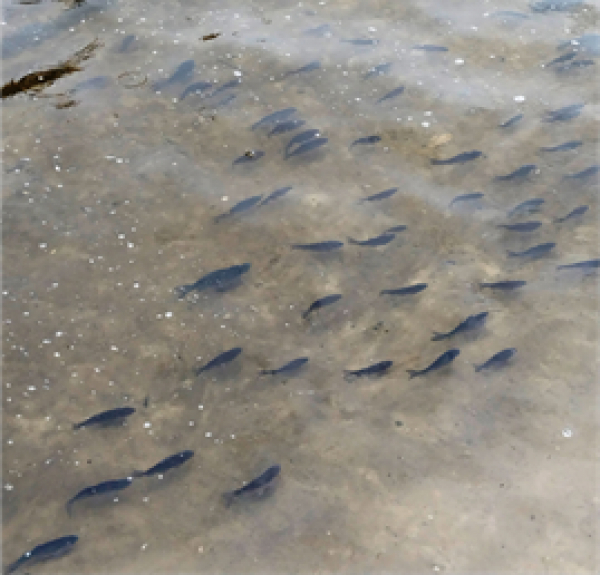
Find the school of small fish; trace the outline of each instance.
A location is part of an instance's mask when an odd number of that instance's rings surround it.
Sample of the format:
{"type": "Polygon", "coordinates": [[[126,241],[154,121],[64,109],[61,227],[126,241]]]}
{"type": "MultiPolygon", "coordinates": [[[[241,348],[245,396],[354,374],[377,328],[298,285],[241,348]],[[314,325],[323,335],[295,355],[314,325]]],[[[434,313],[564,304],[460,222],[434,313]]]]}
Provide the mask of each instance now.
{"type": "MultiPolygon", "coordinates": [[[[262,132],[269,138],[283,138],[295,131],[282,149],[285,161],[300,161],[310,155],[316,158],[326,153],[330,138],[315,128],[310,128],[294,106],[267,114],[249,127],[252,132],[262,132]]],[[[340,376],[350,381],[362,378],[387,377],[407,380],[440,371],[451,377],[451,367],[462,352],[457,346],[441,352],[424,352],[423,367],[406,370],[408,375],[393,372],[394,360],[384,359],[355,369],[340,369],[340,376]]],[[[164,474],[182,466],[194,457],[194,450],[186,449],[168,456],[143,471],[128,470],[121,479],[106,479],[94,485],[81,488],[66,503],[67,513],[72,514],[75,503],[100,495],[120,493],[135,481],[164,474]]],[[[288,247],[292,250],[317,255],[337,252],[348,245],[367,254],[374,251],[362,248],[385,249],[402,232],[411,233],[406,225],[399,224],[376,235],[360,239],[348,236],[346,241],[325,238],[318,242],[304,237],[288,247]]],[[[233,264],[207,273],[198,279],[175,287],[173,292],[181,301],[191,294],[213,289],[218,294],[239,287],[253,266],[247,262],[233,264]]],[[[593,66],[593,59],[576,59],[580,52],[593,56],[600,54],[600,43],[596,35],[585,35],[576,41],[559,46],[560,50],[571,49],[548,62],[545,67],[559,74],[573,68],[593,66]]],[[[67,535],[37,546],[25,553],[7,568],[8,574],[23,567],[68,553],[77,544],[78,536],[67,535]]],[[[275,464],[244,485],[223,494],[224,504],[229,506],[237,499],[250,494],[261,497],[271,492],[281,472],[281,465],[275,464]]],[[[228,210],[214,218],[214,223],[221,225],[282,198],[294,189],[287,185],[265,195],[255,195],[241,200],[228,210]]],[[[468,317],[456,318],[456,326],[439,326],[450,331],[433,332],[431,341],[458,340],[458,336],[476,338],[485,326],[490,311],[477,311],[468,317]]],[[[135,408],[126,406],[110,409],[88,417],[72,426],[76,430],[108,425],[120,425],[135,413],[135,408]]],[[[208,81],[193,82],[181,92],[179,99],[212,98],[216,95],[241,89],[241,80],[235,79],[219,87],[208,81]]],[[[479,150],[466,150],[449,156],[429,158],[430,170],[441,170],[484,162],[489,155],[479,150]]],[[[539,172],[538,165],[532,163],[514,167],[509,173],[496,175],[491,182],[498,186],[519,186],[539,172]]],[[[473,368],[477,373],[506,367],[518,352],[514,347],[505,347],[487,359],[479,357],[473,368]]],[[[402,286],[380,289],[379,296],[409,300],[413,297],[427,297],[429,284],[421,282],[402,286]]],[[[196,377],[244,358],[242,346],[224,351],[194,370],[196,377]]],[[[330,293],[306,304],[300,316],[306,321],[343,301],[343,293],[330,293]]],[[[507,260],[533,260],[550,255],[557,247],[555,242],[546,242],[506,253],[507,260]]],[[[548,112],[539,120],[543,123],[568,122],[584,113],[585,103],[577,102],[548,112]]],[[[172,85],[189,81],[194,76],[194,60],[186,60],[168,78],[154,83],[152,89],[158,92],[172,85]]],[[[297,357],[274,369],[261,369],[260,376],[292,375],[309,368],[310,357],[297,357]]],[[[526,286],[525,280],[505,278],[479,282],[479,288],[501,292],[515,292],[526,286]]],[[[232,160],[231,170],[243,170],[265,161],[265,151],[255,149],[242,152],[232,160]]],[[[540,0],[529,5],[533,13],[567,10],[578,4],[578,0],[540,0]]],[[[347,146],[347,151],[357,154],[381,143],[385,137],[380,134],[357,135],[347,146]]],[[[544,225],[539,220],[495,224],[506,234],[530,234],[544,225]]],[[[543,198],[529,198],[507,212],[506,218],[539,212],[545,203],[543,198]]],[[[537,151],[543,155],[552,155],[577,149],[585,145],[583,140],[550,143],[537,151]]],[[[322,70],[320,61],[312,61],[283,73],[281,79],[296,78],[322,70]]],[[[600,267],[599,258],[557,265],[556,269],[590,272],[600,267]]],[[[598,175],[600,165],[593,165],[563,176],[565,180],[589,181],[598,175]]],[[[399,187],[391,187],[360,199],[360,205],[389,200],[399,192],[399,187]]],[[[365,70],[363,79],[389,75],[394,64],[384,61],[365,70]]],[[[556,225],[585,216],[589,206],[581,205],[554,219],[556,225]]],[[[484,193],[464,193],[453,199],[448,208],[484,200],[484,193]]],[[[491,129],[516,130],[524,119],[524,114],[519,112],[491,129]]],[[[413,45],[412,50],[434,54],[448,52],[448,47],[427,44],[413,45]]],[[[374,103],[382,104],[403,95],[405,86],[393,87],[374,103]]],[[[375,46],[379,41],[372,37],[340,40],[355,47],[375,46]]],[[[315,40],[331,33],[328,24],[304,32],[315,40]]]]}

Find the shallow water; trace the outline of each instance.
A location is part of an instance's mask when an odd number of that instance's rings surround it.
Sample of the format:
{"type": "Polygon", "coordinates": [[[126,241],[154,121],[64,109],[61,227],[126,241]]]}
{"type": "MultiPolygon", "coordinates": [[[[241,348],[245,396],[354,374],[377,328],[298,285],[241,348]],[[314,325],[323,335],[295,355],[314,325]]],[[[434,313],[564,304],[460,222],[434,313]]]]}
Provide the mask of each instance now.
{"type": "MultiPolygon", "coordinates": [[[[233,573],[533,572],[592,573],[596,565],[598,496],[593,470],[597,459],[597,277],[555,266],[598,257],[597,178],[562,178],[598,163],[598,82],[593,66],[559,72],[543,66],[564,52],[556,46],[598,30],[598,6],[589,4],[569,12],[534,13],[524,4],[433,2],[205,3],[115,3],[8,5],[3,8],[3,82],[64,61],[96,38],[103,44],[81,68],[34,96],[24,94],[3,100],[4,299],[3,470],[4,564],[40,543],[70,533],[81,537],[70,555],[30,571],[147,573],[186,572],[233,573]],[[196,450],[192,460],[160,477],[140,478],[117,496],[78,501],[70,518],[64,504],[83,487],[127,476],[185,448],[196,450]],[[249,262],[250,271],[227,291],[206,290],[179,300],[173,290],[214,270],[249,262]],[[271,496],[224,505],[221,496],[278,463],[281,476],[271,496]],[[306,123],[300,129],[269,137],[269,129],[249,128],[266,115],[292,106],[306,123]],[[126,405],[137,408],[122,427],[72,429],[73,424],[103,410],[126,405]],[[297,132],[317,128],[328,144],[286,160],[285,145],[297,132]],[[469,314],[490,312],[484,330],[433,343],[433,331],[449,332],[469,314]],[[453,346],[462,351],[450,368],[409,380],[407,369],[422,369],[453,346]],[[215,221],[239,201],[292,185],[283,197],[215,221]],[[472,366],[511,346],[519,351],[502,371],[476,373],[472,366]],[[244,350],[232,363],[194,377],[195,369],[234,346],[244,350]],[[365,241],[398,224],[408,227],[381,248],[348,244],[347,237],[365,241]],[[395,365],[381,377],[345,378],[343,374],[388,359],[395,365]],[[311,358],[297,373],[264,377],[257,374],[303,356],[311,358]],[[580,116],[563,122],[545,122],[546,112],[584,102],[580,116]],[[506,255],[549,241],[557,246],[541,259],[527,260],[506,255]],[[480,281],[527,280],[527,286],[510,293],[478,288],[480,281]],[[539,213],[509,218],[506,211],[529,198],[544,198],[539,213]],[[341,250],[317,253],[290,249],[291,244],[344,241],[341,250]],[[447,167],[430,163],[479,149],[485,157],[447,167]],[[510,232],[496,225],[538,219],[543,225],[531,233],[510,232]],[[492,181],[528,163],[537,171],[522,181],[492,181]],[[416,283],[429,284],[422,293],[402,297],[378,293],[416,283]],[[338,292],[343,299],[301,318],[313,301],[338,292]],[[558,153],[538,149],[580,139],[583,146],[558,153]],[[558,224],[553,221],[583,204],[591,208],[580,217],[558,224]],[[180,98],[188,85],[208,81],[216,87],[180,98]],[[264,158],[234,166],[233,161],[251,150],[265,152],[264,158]],[[400,191],[378,202],[359,200],[394,186],[400,191]],[[484,198],[450,204],[456,196],[478,192],[484,198]],[[509,129],[497,126],[520,112],[525,117],[509,129]],[[374,135],[382,141],[350,147],[352,141],[374,135]],[[413,50],[414,45],[442,45],[447,51],[413,50]],[[376,101],[401,85],[405,92],[380,103],[376,101]],[[365,77],[374,67],[389,63],[381,74],[365,77]],[[213,95],[217,88],[237,79],[242,82],[213,95]],[[314,61],[321,66],[288,75],[314,61]]],[[[583,50],[575,59],[598,57],[583,50]]]]}

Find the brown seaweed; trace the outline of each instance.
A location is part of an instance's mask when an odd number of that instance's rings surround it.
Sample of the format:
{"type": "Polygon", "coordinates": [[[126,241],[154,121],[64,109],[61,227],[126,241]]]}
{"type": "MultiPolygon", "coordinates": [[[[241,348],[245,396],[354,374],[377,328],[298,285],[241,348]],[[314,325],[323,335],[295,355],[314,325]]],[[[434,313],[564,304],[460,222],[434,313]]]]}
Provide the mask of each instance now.
{"type": "Polygon", "coordinates": [[[216,33],[212,33],[207,35],[204,35],[202,38],[203,41],[207,41],[215,39],[222,35],[221,31],[216,33]]]}
{"type": "Polygon", "coordinates": [[[17,80],[12,79],[1,88],[0,93],[0,97],[3,99],[10,97],[22,92],[33,91],[37,92],[51,85],[64,76],[80,70],[79,64],[85,60],[89,59],[95,49],[103,45],[96,38],[95,40],[74,54],[70,59],[55,66],[43,70],[39,70],[28,74],[17,80]]]}

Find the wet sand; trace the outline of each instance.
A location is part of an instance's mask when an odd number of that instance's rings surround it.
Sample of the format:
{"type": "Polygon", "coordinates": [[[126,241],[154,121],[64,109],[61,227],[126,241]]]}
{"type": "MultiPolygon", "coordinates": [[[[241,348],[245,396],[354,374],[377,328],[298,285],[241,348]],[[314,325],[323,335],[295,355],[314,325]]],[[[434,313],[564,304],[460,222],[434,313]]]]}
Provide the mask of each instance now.
{"type": "Polygon", "coordinates": [[[598,28],[594,6],[567,13],[528,14],[528,19],[489,16],[508,7],[422,2],[405,5],[349,2],[279,6],[216,4],[199,7],[89,3],[69,11],[57,4],[5,7],[3,56],[4,81],[65,60],[97,37],[104,45],[76,72],[33,97],[22,95],[3,100],[3,350],[3,544],[5,566],[39,543],[71,533],[81,537],[71,554],[30,572],[261,573],[594,572],[597,544],[597,277],[555,266],[598,257],[597,179],[562,178],[598,163],[598,82],[589,69],[557,73],[540,66],[558,56],[557,44],[598,28]],[[289,107],[330,141],[318,150],[285,160],[285,145],[296,132],[272,136],[249,127],[267,114],[289,107]],[[118,496],[78,501],[70,518],[64,504],[83,487],[126,476],[184,448],[196,451],[193,459],[163,476],[138,479],[118,496]],[[251,269],[231,291],[209,290],[178,299],[173,290],[214,270],[249,261],[251,269]],[[224,506],[221,497],[277,462],[283,471],[272,496],[224,506]],[[73,430],[71,425],[101,411],[125,405],[137,408],[122,427],[73,430]],[[214,218],[244,199],[286,186],[294,187],[286,196],[215,223],[214,218]],[[489,311],[484,330],[433,342],[433,331],[448,332],[469,315],[489,311]],[[462,351],[451,367],[411,380],[406,370],[422,369],[452,346],[462,351]],[[511,346],[519,351],[503,370],[476,373],[472,366],[511,346]],[[238,77],[242,83],[215,96],[181,95],[188,85],[204,80],[220,86],[238,77]],[[385,247],[349,245],[347,237],[364,240],[402,223],[408,227],[385,247]],[[240,346],[244,352],[230,364],[195,377],[194,370],[223,351],[240,346]],[[342,372],[390,359],[394,367],[382,377],[347,379],[342,372]],[[546,111],[585,102],[581,115],[567,122],[543,123],[546,111]],[[311,359],[294,377],[258,375],[303,355],[311,359]],[[550,254],[533,262],[506,255],[545,242],[557,242],[550,254]],[[290,249],[291,244],[343,240],[340,251],[318,254],[290,249]],[[509,219],[505,212],[530,197],[546,200],[539,213],[509,219]],[[430,159],[483,150],[485,157],[457,166],[433,166],[430,159]],[[527,286],[510,294],[479,288],[480,282],[525,279],[527,286]],[[540,169],[521,183],[492,180],[530,162],[540,169]],[[501,230],[498,223],[539,220],[543,225],[531,234],[501,230]],[[379,296],[380,290],[427,282],[427,290],[410,296],[379,296]],[[343,299],[302,319],[301,315],[314,300],[338,292],[343,299]],[[157,91],[155,86],[192,58],[194,70],[157,91]],[[118,76],[132,70],[148,81],[128,90],[118,76]],[[547,153],[538,148],[582,139],[577,150],[547,153]],[[558,225],[553,221],[580,205],[589,205],[588,213],[558,225]],[[248,149],[266,152],[256,163],[232,166],[248,149]],[[359,203],[362,198],[392,187],[400,190],[386,200],[359,203]],[[448,206],[455,196],[483,192],[482,200],[448,206]],[[390,72],[365,79],[370,67],[391,62],[390,72]],[[415,44],[440,44],[447,52],[411,51],[415,44]],[[525,118],[509,130],[496,126],[521,111],[525,118]],[[304,32],[327,22],[332,32],[322,38],[304,32]],[[379,105],[375,101],[402,84],[406,92],[379,105]],[[355,139],[378,134],[377,144],[349,147],[355,139]],[[343,40],[371,37],[379,44],[359,47],[343,40]],[[320,69],[282,77],[317,59],[320,69]],[[218,31],[223,35],[205,43],[199,37],[218,31]]]}

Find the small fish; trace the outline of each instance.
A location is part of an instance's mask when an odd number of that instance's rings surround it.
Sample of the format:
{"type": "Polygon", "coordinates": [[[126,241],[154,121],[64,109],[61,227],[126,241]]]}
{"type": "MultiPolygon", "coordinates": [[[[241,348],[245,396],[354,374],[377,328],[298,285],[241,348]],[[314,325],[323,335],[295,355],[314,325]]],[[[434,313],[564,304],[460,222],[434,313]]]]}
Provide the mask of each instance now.
{"type": "Polygon", "coordinates": [[[305,319],[314,311],[337,302],[342,298],[342,294],[332,294],[319,299],[318,299],[312,303],[306,311],[302,313],[302,318],[305,319]]]}
{"type": "Polygon", "coordinates": [[[569,219],[582,215],[588,211],[589,207],[585,204],[574,209],[565,216],[554,220],[556,223],[560,223],[564,222],[569,219]]]}
{"type": "Polygon", "coordinates": [[[260,120],[251,126],[251,130],[255,130],[259,128],[270,126],[285,120],[290,116],[297,112],[297,108],[291,107],[278,111],[274,112],[264,117],[260,120]]]}
{"type": "Polygon", "coordinates": [[[457,196],[450,202],[449,207],[453,206],[455,203],[480,199],[484,197],[484,193],[468,193],[470,194],[466,194],[457,196]]]}
{"type": "Polygon", "coordinates": [[[527,14],[515,11],[498,11],[493,13],[492,12],[491,16],[496,17],[502,17],[526,19],[530,16],[527,14]]]}
{"type": "Polygon", "coordinates": [[[381,141],[381,136],[377,135],[372,135],[366,137],[358,138],[357,140],[353,141],[349,148],[351,148],[357,145],[372,145],[381,141]]]}
{"type": "Polygon", "coordinates": [[[520,252],[507,251],[509,257],[514,257],[537,258],[541,257],[549,253],[556,245],[554,242],[549,242],[534,246],[525,250],[520,252]]]}
{"type": "Polygon", "coordinates": [[[577,56],[578,52],[575,50],[576,51],[569,52],[557,57],[545,65],[545,67],[549,67],[554,65],[557,64],[566,62],[572,59],[577,56]]]}
{"type": "Polygon", "coordinates": [[[287,132],[292,131],[297,129],[305,124],[305,120],[289,120],[284,122],[278,123],[268,135],[270,137],[276,135],[282,134],[287,132]]]}
{"type": "Polygon", "coordinates": [[[220,269],[210,272],[192,284],[185,284],[175,288],[175,292],[180,299],[184,297],[192,291],[202,291],[213,287],[219,291],[224,291],[231,286],[236,284],[244,274],[248,272],[251,266],[250,262],[225,268],[220,269]]]}
{"type": "Polygon", "coordinates": [[[499,125],[498,127],[502,128],[506,128],[511,127],[518,123],[524,116],[525,115],[521,113],[512,117],[500,124],[499,125]]]}
{"type": "Polygon", "coordinates": [[[504,280],[506,281],[501,281],[489,283],[480,283],[480,288],[487,288],[499,290],[504,291],[511,291],[519,288],[525,286],[527,282],[522,280],[504,280]]]}
{"type": "Polygon", "coordinates": [[[269,370],[262,370],[258,373],[261,375],[276,375],[284,373],[290,373],[296,371],[306,364],[310,359],[306,357],[302,357],[293,360],[287,363],[281,367],[277,369],[269,370]]]}
{"type": "Polygon", "coordinates": [[[345,377],[351,376],[360,377],[364,376],[377,375],[377,376],[382,375],[393,366],[393,361],[386,360],[388,361],[382,361],[357,370],[345,370],[344,373],[345,377]]]}
{"type": "Polygon", "coordinates": [[[122,407],[104,411],[93,416],[79,423],[73,425],[73,429],[76,430],[90,425],[97,424],[103,425],[110,424],[117,422],[122,422],[124,418],[129,416],[135,412],[135,408],[129,407],[122,407]]]}
{"type": "Polygon", "coordinates": [[[388,198],[395,194],[399,188],[390,188],[362,199],[358,203],[377,201],[388,198]]]}
{"type": "Polygon", "coordinates": [[[501,224],[497,226],[497,227],[506,229],[510,231],[525,232],[530,232],[535,230],[539,228],[542,224],[542,222],[536,221],[527,221],[529,222],[524,222],[512,224],[501,224]]]}
{"type": "Polygon", "coordinates": [[[492,356],[492,357],[482,364],[478,365],[474,365],[475,371],[478,372],[484,369],[497,368],[504,366],[516,353],[516,348],[509,348],[501,351],[492,356]]]}
{"type": "Polygon", "coordinates": [[[337,250],[341,248],[344,245],[343,242],[337,241],[325,241],[323,242],[312,243],[304,244],[292,244],[291,248],[305,251],[322,252],[327,252],[337,250]]]}
{"type": "Polygon", "coordinates": [[[406,370],[409,374],[411,379],[415,377],[422,376],[432,371],[439,369],[448,365],[460,354],[460,350],[456,349],[450,349],[442,354],[431,364],[426,368],[422,370],[406,370]]]}
{"type": "Polygon", "coordinates": [[[308,64],[298,69],[290,71],[283,75],[283,79],[293,75],[304,73],[320,69],[321,65],[319,61],[313,61],[308,64]]]}
{"type": "Polygon", "coordinates": [[[589,33],[560,44],[557,48],[559,50],[563,50],[574,46],[578,51],[592,54],[596,56],[600,56],[600,34],[596,33],[589,33]]]}
{"type": "Polygon", "coordinates": [[[170,85],[177,83],[181,83],[189,79],[191,76],[195,67],[195,63],[192,59],[185,61],[181,64],[178,67],[169,78],[165,79],[154,84],[154,90],[161,90],[170,85]]]}
{"type": "Polygon", "coordinates": [[[190,85],[183,91],[179,98],[180,101],[184,100],[188,95],[193,94],[200,94],[205,91],[213,87],[213,83],[200,81],[190,85]]]}
{"type": "Polygon", "coordinates": [[[241,213],[250,209],[261,201],[263,195],[257,195],[243,200],[234,205],[228,212],[219,215],[214,218],[214,221],[217,222],[224,218],[232,216],[241,213]]]}
{"type": "Polygon", "coordinates": [[[202,373],[211,369],[222,366],[222,365],[230,362],[237,358],[241,354],[243,350],[241,347],[236,347],[221,353],[217,356],[211,360],[204,366],[195,370],[195,375],[198,376],[202,373]]]}
{"type": "Polygon", "coordinates": [[[569,11],[574,8],[583,4],[585,0],[539,0],[539,1],[530,3],[529,7],[534,12],[560,11],[559,12],[569,11]]]}
{"type": "Polygon", "coordinates": [[[257,161],[261,159],[265,155],[265,151],[255,150],[251,150],[244,153],[244,154],[233,161],[233,166],[244,164],[257,161]]]}
{"type": "Polygon", "coordinates": [[[600,267],[600,259],[591,259],[593,260],[588,260],[569,264],[565,264],[557,266],[556,270],[567,269],[595,269],[600,267]]]}
{"type": "Polygon", "coordinates": [[[579,116],[585,104],[572,104],[556,110],[547,112],[544,119],[545,122],[567,121],[575,118],[579,116]]]}
{"type": "Polygon", "coordinates": [[[579,140],[572,140],[561,144],[549,147],[543,147],[539,148],[540,151],[545,152],[550,152],[565,151],[575,149],[582,146],[583,142],[579,140]]]}
{"type": "Polygon", "coordinates": [[[457,334],[468,332],[480,329],[484,324],[488,316],[488,312],[482,312],[482,313],[471,315],[449,332],[445,333],[435,332],[431,340],[436,341],[447,339],[457,334]]]}
{"type": "Polygon", "coordinates": [[[565,179],[585,179],[596,175],[600,170],[600,165],[594,165],[575,173],[569,174],[564,176],[565,179]]]}
{"type": "Polygon", "coordinates": [[[395,237],[395,234],[386,232],[378,236],[362,241],[356,240],[352,238],[348,237],[348,242],[349,244],[374,247],[386,245],[392,241],[395,237]]]}
{"type": "Polygon", "coordinates": [[[211,95],[211,97],[213,97],[220,93],[229,89],[232,89],[238,87],[241,83],[242,82],[241,78],[235,78],[217,88],[216,89],[211,95]]]}
{"type": "Polygon", "coordinates": [[[319,137],[320,133],[318,129],[310,129],[300,133],[296,135],[290,140],[286,146],[285,151],[285,155],[287,155],[289,151],[294,145],[298,145],[314,138],[319,137]]]}
{"type": "Polygon", "coordinates": [[[400,95],[405,91],[405,86],[401,86],[394,89],[387,93],[376,101],[377,104],[381,103],[384,101],[392,99],[400,95]]]}
{"type": "Polygon", "coordinates": [[[376,39],[363,38],[359,38],[357,39],[353,39],[341,40],[341,42],[349,43],[358,46],[365,46],[374,45],[378,44],[379,41],[376,39]]]}
{"type": "Polygon", "coordinates": [[[87,487],[78,492],[75,496],[68,501],[66,505],[67,511],[70,516],[72,505],[77,501],[89,498],[93,496],[116,492],[124,489],[130,486],[133,480],[132,476],[124,479],[111,480],[103,482],[93,486],[87,487]]]}
{"type": "Polygon", "coordinates": [[[435,45],[431,45],[425,44],[423,45],[417,45],[412,47],[413,50],[418,50],[430,52],[447,52],[448,48],[443,46],[435,45]]]}
{"type": "Polygon", "coordinates": [[[461,164],[465,162],[474,160],[484,155],[481,151],[472,150],[474,151],[464,152],[450,158],[446,159],[431,159],[431,164],[436,165],[444,165],[461,164]]]}
{"type": "Polygon", "coordinates": [[[260,498],[273,490],[275,479],[279,476],[281,469],[280,465],[273,465],[260,475],[242,487],[233,491],[224,494],[223,496],[226,506],[229,506],[238,497],[250,494],[260,498]]]}
{"type": "Polygon", "coordinates": [[[16,561],[9,565],[6,570],[6,575],[11,574],[25,565],[31,565],[51,559],[63,556],[69,553],[78,540],[78,536],[74,535],[67,535],[36,546],[32,550],[25,553],[16,561]]]}
{"type": "Polygon", "coordinates": [[[194,456],[194,451],[190,450],[185,450],[167,457],[145,471],[134,471],[132,475],[134,478],[139,477],[147,477],[158,474],[163,474],[167,471],[180,466],[194,456]]]}
{"type": "Polygon", "coordinates": [[[523,179],[529,176],[533,171],[537,169],[537,165],[530,164],[528,165],[523,165],[507,175],[497,176],[494,179],[494,181],[503,181],[518,180],[523,179]]]}
{"type": "Polygon", "coordinates": [[[527,200],[518,205],[511,209],[508,213],[508,217],[520,214],[539,212],[540,206],[546,201],[540,198],[535,198],[533,199],[527,200]]]}
{"type": "Polygon", "coordinates": [[[322,146],[328,142],[328,138],[324,137],[320,137],[318,138],[312,139],[300,145],[294,149],[291,153],[287,153],[285,157],[287,159],[291,157],[300,155],[307,152],[314,150],[322,146]]]}
{"type": "Polygon", "coordinates": [[[365,75],[364,74],[364,79],[368,79],[372,77],[381,75],[387,73],[391,69],[392,65],[391,63],[382,63],[369,69],[365,75]]]}
{"type": "Polygon", "coordinates": [[[405,225],[398,225],[391,227],[384,232],[384,234],[393,234],[405,231],[408,227],[405,225]]]}
{"type": "Polygon", "coordinates": [[[393,289],[383,290],[380,293],[380,295],[410,295],[419,293],[425,290],[429,285],[425,283],[419,283],[421,284],[416,284],[405,287],[393,289]]]}
{"type": "Polygon", "coordinates": [[[294,188],[291,185],[286,187],[280,188],[274,191],[262,201],[261,206],[263,206],[275,200],[284,196],[294,188]]]}
{"type": "Polygon", "coordinates": [[[556,73],[561,73],[566,72],[571,70],[585,68],[589,66],[595,65],[595,61],[591,59],[583,59],[579,60],[574,60],[562,65],[555,68],[556,73]]]}
{"type": "Polygon", "coordinates": [[[322,37],[331,34],[331,28],[329,24],[324,24],[317,27],[305,30],[303,33],[304,35],[316,37],[322,37]]]}

